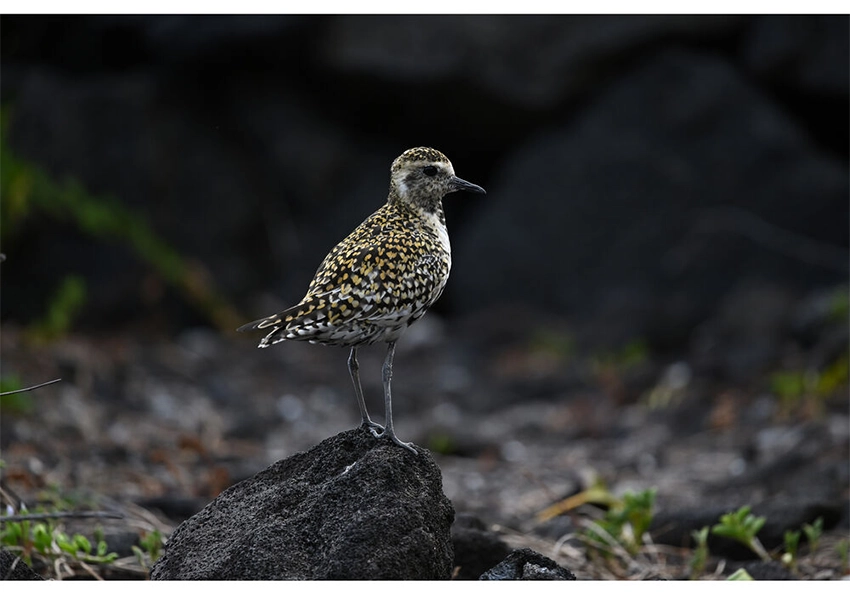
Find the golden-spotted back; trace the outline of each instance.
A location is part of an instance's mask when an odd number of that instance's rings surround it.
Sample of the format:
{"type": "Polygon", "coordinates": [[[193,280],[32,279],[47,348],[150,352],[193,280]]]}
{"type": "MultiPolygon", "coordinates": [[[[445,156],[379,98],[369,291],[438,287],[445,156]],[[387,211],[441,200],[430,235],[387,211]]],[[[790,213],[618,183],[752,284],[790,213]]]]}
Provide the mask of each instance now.
{"type": "Polygon", "coordinates": [[[286,339],[344,346],[353,346],[394,341],[441,296],[451,270],[451,251],[441,199],[452,191],[465,190],[483,193],[484,189],[456,177],[451,162],[440,152],[431,148],[421,147],[407,150],[392,163],[388,201],[331,250],[319,267],[304,297],[300,303],[280,313],[243,326],[238,330],[271,329],[258,346],[265,347],[286,339]]]}

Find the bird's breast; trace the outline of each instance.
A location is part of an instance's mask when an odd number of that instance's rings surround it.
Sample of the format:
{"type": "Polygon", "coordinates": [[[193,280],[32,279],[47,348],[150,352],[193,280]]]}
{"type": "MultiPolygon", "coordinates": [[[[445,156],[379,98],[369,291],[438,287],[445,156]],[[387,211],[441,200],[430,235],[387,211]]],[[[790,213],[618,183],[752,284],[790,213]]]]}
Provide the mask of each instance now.
{"type": "Polygon", "coordinates": [[[425,223],[425,228],[432,232],[436,239],[436,243],[439,251],[445,253],[450,267],[451,261],[451,246],[447,228],[442,212],[426,213],[422,215],[425,223]]]}

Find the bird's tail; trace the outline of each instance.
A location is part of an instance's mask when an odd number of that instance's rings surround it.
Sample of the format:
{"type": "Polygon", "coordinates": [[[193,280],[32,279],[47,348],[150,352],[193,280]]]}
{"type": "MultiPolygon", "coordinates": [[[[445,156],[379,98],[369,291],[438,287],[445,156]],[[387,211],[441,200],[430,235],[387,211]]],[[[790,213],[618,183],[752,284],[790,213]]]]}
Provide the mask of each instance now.
{"type": "Polygon", "coordinates": [[[257,330],[271,330],[260,342],[259,347],[264,348],[286,339],[286,335],[285,331],[287,324],[291,321],[294,314],[297,314],[299,306],[294,306],[283,311],[270,316],[253,321],[238,328],[236,332],[245,332],[257,330]]]}

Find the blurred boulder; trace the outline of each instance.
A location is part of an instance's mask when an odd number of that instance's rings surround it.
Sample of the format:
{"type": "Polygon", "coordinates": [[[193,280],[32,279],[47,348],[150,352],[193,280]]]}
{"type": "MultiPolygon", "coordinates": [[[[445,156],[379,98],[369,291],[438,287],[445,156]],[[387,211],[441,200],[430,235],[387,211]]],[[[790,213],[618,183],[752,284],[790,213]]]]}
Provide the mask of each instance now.
{"type": "Polygon", "coordinates": [[[505,158],[488,190],[492,203],[468,224],[465,235],[455,243],[455,274],[446,291],[458,311],[472,311],[502,303],[529,303],[591,325],[596,341],[620,343],[636,336],[658,339],[691,328],[714,310],[716,302],[742,279],[752,277],[794,287],[826,283],[846,276],[848,185],[846,164],[820,151],[798,125],[726,62],[709,53],[669,50],[647,59],[612,85],[568,123],[542,133],[505,158]]]}
{"type": "Polygon", "coordinates": [[[527,109],[551,108],[580,95],[621,62],[629,59],[633,51],[660,39],[704,40],[721,37],[735,30],[740,17],[677,15],[634,15],[600,18],[589,15],[514,15],[509,18],[497,15],[360,15],[355,17],[335,17],[328,27],[326,43],[322,46],[322,58],[330,70],[353,75],[369,76],[397,83],[468,85],[480,88],[488,97],[527,109]]]}
{"type": "Polygon", "coordinates": [[[792,15],[768,15],[753,20],[744,43],[744,64],[762,78],[780,85],[822,95],[846,96],[850,90],[850,73],[843,62],[835,57],[849,55],[848,34],[850,19],[847,15],[811,15],[805,18],[792,15]]]}

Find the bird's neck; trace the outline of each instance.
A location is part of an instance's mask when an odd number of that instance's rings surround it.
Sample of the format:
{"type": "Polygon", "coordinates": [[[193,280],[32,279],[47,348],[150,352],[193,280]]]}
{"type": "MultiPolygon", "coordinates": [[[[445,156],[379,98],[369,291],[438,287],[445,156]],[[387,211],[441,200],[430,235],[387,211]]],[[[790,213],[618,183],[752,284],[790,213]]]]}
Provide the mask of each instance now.
{"type": "Polygon", "coordinates": [[[388,198],[388,203],[395,208],[410,212],[415,215],[431,220],[435,219],[445,226],[445,217],[442,202],[441,200],[428,197],[417,198],[408,194],[402,195],[397,187],[391,186],[388,198]]]}

